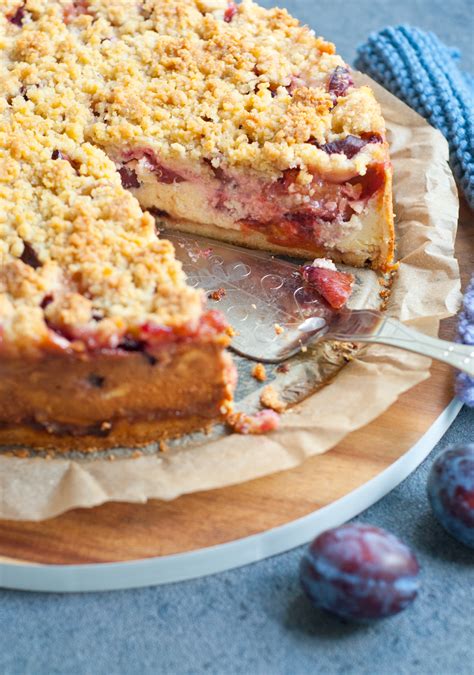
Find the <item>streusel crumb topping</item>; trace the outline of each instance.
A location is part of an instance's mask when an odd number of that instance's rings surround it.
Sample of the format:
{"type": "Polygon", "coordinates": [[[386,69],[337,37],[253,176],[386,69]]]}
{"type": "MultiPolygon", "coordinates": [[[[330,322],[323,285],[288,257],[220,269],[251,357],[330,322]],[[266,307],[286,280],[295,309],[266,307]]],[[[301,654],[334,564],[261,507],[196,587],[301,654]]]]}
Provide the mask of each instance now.
{"type": "Polygon", "coordinates": [[[172,246],[156,237],[154,220],[123,187],[116,165],[110,158],[143,146],[164,160],[211,161],[215,168],[221,164],[261,172],[275,180],[285,169],[298,167],[303,180],[306,171],[329,171],[331,166],[356,167],[358,173],[385,152],[383,145],[371,142],[353,158],[325,152],[320,146],[352,134],[383,133],[384,126],[379,108],[369,88],[355,88],[342,59],[334,53],[334,47],[280,9],[266,10],[247,0],[238,5],[222,0],[3,0],[0,15],[0,332],[4,342],[42,343],[52,326],[77,339],[92,332],[102,344],[110,344],[110,336],[130,332],[147,322],[172,327],[197,320],[201,311],[202,295],[187,287],[179,264],[174,260],[172,246]]]}

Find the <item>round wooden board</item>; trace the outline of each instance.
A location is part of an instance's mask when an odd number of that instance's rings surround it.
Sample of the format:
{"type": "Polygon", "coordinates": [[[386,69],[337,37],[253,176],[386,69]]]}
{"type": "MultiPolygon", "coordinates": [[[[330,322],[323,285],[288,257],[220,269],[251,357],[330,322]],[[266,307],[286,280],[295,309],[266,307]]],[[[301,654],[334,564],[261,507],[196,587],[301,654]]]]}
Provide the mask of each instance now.
{"type": "MultiPolygon", "coordinates": [[[[317,531],[356,514],[387,492],[419,464],[456,415],[461,405],[452,402],[452,370],[437,362],[432,368],[430,378],[403,395],[395,404],[375,421],[348,436],[330,452],[311,458],[297,468],[231,487],[183,496],[171,502],[150,501],[146,504],[110,503],[91,509],[78,509],[41,523],[0,521],[0,585],[15,587],[13,568],[22,569],[17,587],[50,590],[85,590],[143,585],[197,576],[252,561],[297,545],[317,531]],[[100,569],[106,573],[102,581],[85,583],[63,575],[55,588],[53,573],[43,585],[38,571],[78,570],[78,566],[89,572],[100,569]],[[187,553],[190,566],[180,572],[153,573],[150,566],[154,560],[175,562],[186,558],[187,553]],[[105,564],[138,561],[150,564],[141,568],[141,577],[113,577],[120,565],[105,564]],[[291,532],[284,528],[295,521],[301,524],[298,535],[282,538],[278,533],[291,532]],[[235,548],[233,557],[232,550],[224,544],[248,542],[252,549],[235,548]],[[25,565],[37,581],[25,582],[25,565]],[[258,549],[258,538],[267,535],[266,544],[258,549]],[[312,530],[304,529],[303,523],[311,523],[312,530]],[[220,562],[212,562],[212,555],[220,557],[220,562]],[[274,529],[273,544],[268,537],[274,529]],[[197,555],[205,551],[205,559],[197,555]]],[[[474,267],[474,228],[469,226],[470,214],[463,208],[462,224],[457,240],[457,252],[465,282],[474,267]]],[[[442,323],[441,336],[448,338],[454,336],[455,320],[451,319],[442,323]]]]}

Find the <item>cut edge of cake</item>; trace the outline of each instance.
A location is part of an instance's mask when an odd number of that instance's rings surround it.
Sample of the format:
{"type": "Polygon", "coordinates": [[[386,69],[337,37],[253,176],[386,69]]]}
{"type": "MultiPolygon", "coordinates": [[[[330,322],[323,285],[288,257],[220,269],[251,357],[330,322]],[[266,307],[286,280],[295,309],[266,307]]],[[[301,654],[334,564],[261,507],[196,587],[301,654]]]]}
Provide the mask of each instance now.
{"type": "MultiPolygon", "coordinates": [[[[150,189],[142,196],[140,189],[132,190],[143,207],[150,210],[155,216],[159,228],[161,223],[167,228],[207,237],[250,248],[266,250],[277,254],[290,255],[297,258],[308,259],[316,257],[329,257],[335,262],[361,268],[368,267],[382,272],[390,271],[393,265],[395,240],[394,233],[391,168],[387,166],[384,170],[384,186],[369,202],[363,214],[355,217],[360,225],[334,246],[324,245],[320,242],[303,240],[300,244],[292,242],[291,246],[280,243],[278,238],[271,235],[271,223],[268,224],[268,233],[264,227],[257,229],[244,223],[239,227],[223,227],[213,223],[189,220],[179,215],[174,216],[162,207],[167,206],[173,201],[185,201],[180,199],[180,185],[171,186],[175,193],[173,200],[156,198],[150,201],[150,189]]],[[[192,211],[192,202],[188,210],[192,211]]]]}

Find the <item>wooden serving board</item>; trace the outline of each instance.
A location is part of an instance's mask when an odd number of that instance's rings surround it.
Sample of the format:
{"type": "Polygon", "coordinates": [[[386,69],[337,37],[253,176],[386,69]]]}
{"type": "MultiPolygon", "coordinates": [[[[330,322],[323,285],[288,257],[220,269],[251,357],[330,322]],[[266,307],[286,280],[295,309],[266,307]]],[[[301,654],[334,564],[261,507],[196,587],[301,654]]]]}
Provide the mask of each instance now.
{"type": "MultiPolygon", "coordinates": [[[[297,468],[231,487],[183,496],[171,502],[150,501],[146,504],[110,503],[92,509],[78,509],[41,523],[0,521],[0,563],[75,565],[136,560],[194,551],[262,533],[312,513],[350,493],[378,475],[406,453],[432,425],[453,398],[453,374],[449,367],[438,363],[433,365],[430,378],[403,395],[395,404],[375,421],[348,436],[331,451],[309,459],[297,468]]],[[[474,269],[474,228],[470,222],[472,216],[464,206],[456,245],[464,284],[474,269]]],[[[452,339],[455,329],[455,319],[443,322],[441,336],[452,339]]]]}

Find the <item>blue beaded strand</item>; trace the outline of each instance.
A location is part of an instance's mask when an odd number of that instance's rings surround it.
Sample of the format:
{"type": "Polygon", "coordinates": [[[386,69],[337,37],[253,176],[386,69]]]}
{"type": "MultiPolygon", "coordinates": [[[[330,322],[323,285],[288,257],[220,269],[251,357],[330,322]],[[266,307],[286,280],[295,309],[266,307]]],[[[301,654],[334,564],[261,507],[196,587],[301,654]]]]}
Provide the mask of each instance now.
{"type": "Polygon", "coordinates": [[[450,146],[450,160],[453,172],[471,208],[474,209],[474,114],[473,110],[474,88],[474,77],[464,73],[458,67],[459,51],[447,47],[433,34],[409,26],[387,27],[379,32],[370,35],[368,41],[358,49],[355,67],[366,73],[414,109],[445,135],[450,146]]]}
{"type": "MultiPolygon", "coordinates": [[[[459,50],[447,47],[433,34],[408,26],[388,27],[377,33],[371,34],[367,42],[358,48],[355,66],[366,73],[424,117],[447,138],[450,150],[450,161],[455,177],[470,207],[474,210],[474,114],[473,109],[474,87],[474,76],[461,71],[458,66],[460,55],[459,50]]],[[[465,293],[462,310],[459,317],[458,334],[459,341],[474,346],[474,276],[465,293]]],[[[456,380],[456,394],[468,405],[474,407],[474,379],[461,372],[456,380]]]]}

